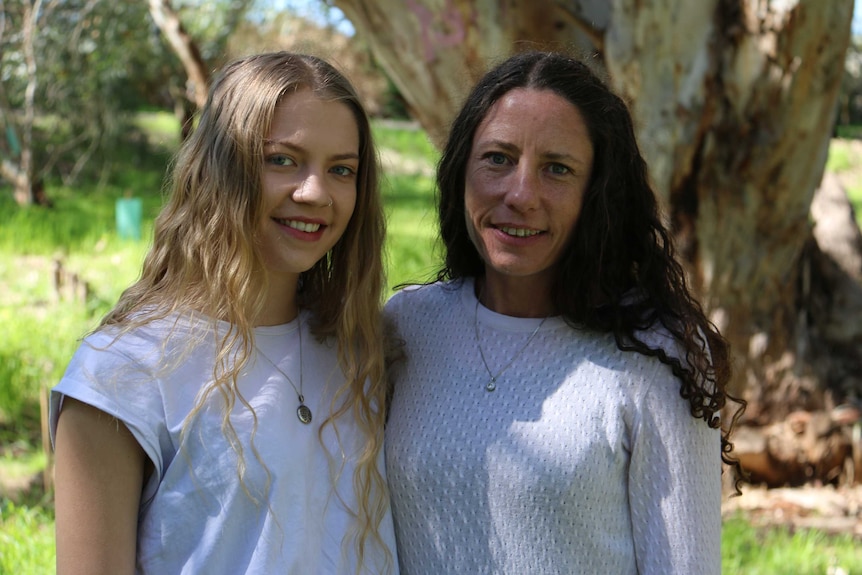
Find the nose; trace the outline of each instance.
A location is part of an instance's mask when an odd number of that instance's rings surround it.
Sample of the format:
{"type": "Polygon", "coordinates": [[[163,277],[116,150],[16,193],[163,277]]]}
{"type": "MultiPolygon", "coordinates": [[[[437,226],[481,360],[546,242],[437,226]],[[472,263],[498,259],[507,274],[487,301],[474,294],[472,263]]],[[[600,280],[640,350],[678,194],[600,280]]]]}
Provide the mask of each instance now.
{"type": "Polygon", "coordinates": [[[332,199],[326,188],[324,176],[318,173],[308,171],[301,180],[292,195],[293,202],[308,204],[316,207],[320,207],[332,205],[332,199]]]}
{"type": "Polygon", "coordinates": [[[536,209],[539,205],[540,189],[541,182],[539,176],[539,171],[525,161],[522,161],[517,164],[516,168],[512,173],[512,178],[506,192],[505,201],[506,206],[516,211],[521,213],[536,209]]]}

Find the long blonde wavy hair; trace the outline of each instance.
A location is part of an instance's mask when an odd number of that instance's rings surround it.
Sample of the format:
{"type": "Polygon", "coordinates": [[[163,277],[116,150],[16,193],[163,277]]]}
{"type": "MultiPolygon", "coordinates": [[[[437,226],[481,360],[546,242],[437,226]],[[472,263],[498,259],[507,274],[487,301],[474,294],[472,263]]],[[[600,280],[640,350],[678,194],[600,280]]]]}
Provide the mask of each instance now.
{"type": "MultiPolygon", "coordinates": [[[[223,430],[239,456],[238,471],[243,478],[246,459],[229,415],[237,401],[254,412],[237,389],[237,378],[254,349],[253,323],[261,309],[268,286],[261,283],[263,260],[256,237],[261,216],[263,148],[276,107],[283,98],[301,89],[310,89],[318,99],[340,102],[349,107],[357,123],[360,143],[355,210],[343,235],[327,255],[300,277],[297,304],[312,313],[311,331],[320,339],[335,337],[339,361],[347,382],[337,391],[321,429],[336,422],[344,413],[354,417],[366,440],[352,480],[359,500],[354,543],[361,567],[367,543],[382,546],[388,567],[392,557],[377,530],[389,504],[386,486],[377,464],[383,441],[385,383],[380,312],[384,279],[382,256],[384,219],[378,186],[378,160],[367,115],[351,83],[330,64],[314,56],[285,52],[275,52],[244,57],[224,67],[213,83],[195,129],[174,158],[166,184],[168,197],[154,224],[153,244],[145,259],[140,279],[125,291],[99,327],[116,326],[124,331],[173,314],[198,311],[232,326],[219,340],[212,382],[202,393],[196,408],[187,416],[187,425],[211,395],[224,399],[223,430]]],[[[254,457],[260,460],[252,442],[258,421],[255,417],[251,444],[254,457]]]]}

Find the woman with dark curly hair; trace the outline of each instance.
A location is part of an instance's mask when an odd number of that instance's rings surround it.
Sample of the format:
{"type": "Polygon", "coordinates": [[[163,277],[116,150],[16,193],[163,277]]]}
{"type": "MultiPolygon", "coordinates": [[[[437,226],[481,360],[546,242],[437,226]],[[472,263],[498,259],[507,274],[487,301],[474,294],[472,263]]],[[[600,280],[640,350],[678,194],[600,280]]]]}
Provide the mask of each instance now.
{"type": "Polygon", "coordinates": [[[729,431],[720,429],[719,415],[728,398],[725,390],[730,374],[729,347],[690,292],[663,224],[627,106],[584,63],[556,53],[529,52],[510,57],[479,81],[454,122],[438,168],[439,214],[446,263],[433,284],[401,290],[387,305],[387,315],[404,349],[392,366],[393,393],[385,443],[401,573],[720,573],[721,463],[729,460],[729,431]]]}

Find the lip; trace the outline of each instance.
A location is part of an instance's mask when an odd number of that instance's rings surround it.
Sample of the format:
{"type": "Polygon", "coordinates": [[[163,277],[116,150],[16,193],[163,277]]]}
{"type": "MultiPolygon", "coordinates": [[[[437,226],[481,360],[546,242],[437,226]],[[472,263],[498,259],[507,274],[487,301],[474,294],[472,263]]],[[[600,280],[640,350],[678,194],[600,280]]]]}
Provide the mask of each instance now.
{"type": "Polygon", "coordinates": [[[301,217],[287,217],[283,218],[275,217],[271,217],[272,221],[277,225],[288,235],[294,238],[304,241],[315,241],[321,238],[327,226],[322,219],[301,217]]]}
{"type": "Polygon", "coordinates": [[[501,223],[491,225],[494,232],[495,236],[503,241],[516,243],[520,244],[533,242],[541,238],[546,234],[545,230],[538,229],[528,226],[506,223],[501,223]]]}

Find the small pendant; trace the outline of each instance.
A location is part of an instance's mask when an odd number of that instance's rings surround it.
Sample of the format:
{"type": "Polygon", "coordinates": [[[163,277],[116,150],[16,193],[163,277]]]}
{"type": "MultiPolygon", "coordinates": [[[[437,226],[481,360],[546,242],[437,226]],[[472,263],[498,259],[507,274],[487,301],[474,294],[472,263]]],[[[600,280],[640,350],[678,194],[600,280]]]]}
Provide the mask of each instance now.
{"type": "Polygon", "coordinates": [[[488,392],[492,392],[495,391],[496,387],[496,378],[491,378],[488,382],[485,387],[488,392]]]}
{"type": "Polygon", "coordinates": [[[304,398],[301,394],[298,398],[300,402],[297,412],[298,419],[304,424],[309,424],[312,420],[312,413],[310,409],[304,403],[304,398]]]}
{"type": "Polygon", "coordinates": [[[297,410],[297,415],[299,420],[304,424],[309,424],[312,420],[312,413],[310,409],[305,404],[300,404],[297,410]]]}

